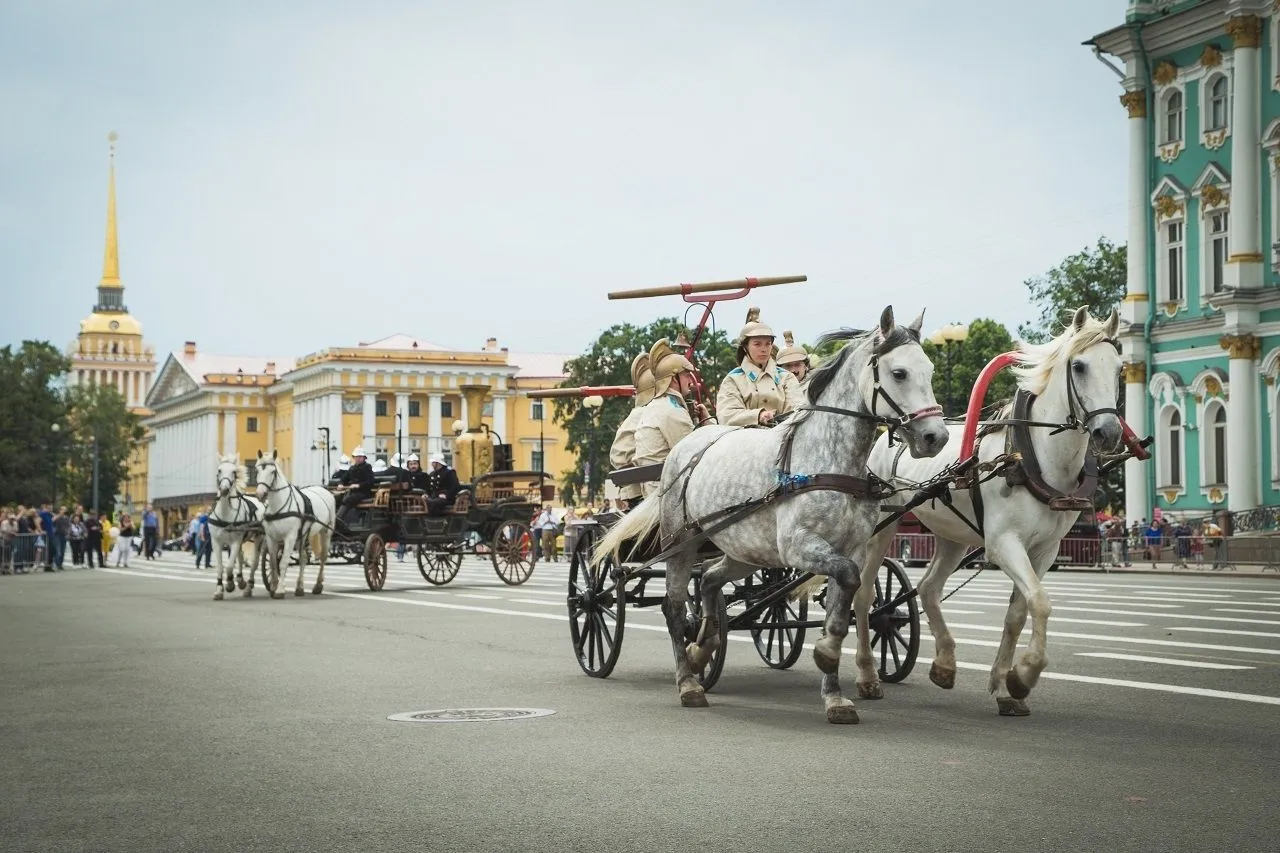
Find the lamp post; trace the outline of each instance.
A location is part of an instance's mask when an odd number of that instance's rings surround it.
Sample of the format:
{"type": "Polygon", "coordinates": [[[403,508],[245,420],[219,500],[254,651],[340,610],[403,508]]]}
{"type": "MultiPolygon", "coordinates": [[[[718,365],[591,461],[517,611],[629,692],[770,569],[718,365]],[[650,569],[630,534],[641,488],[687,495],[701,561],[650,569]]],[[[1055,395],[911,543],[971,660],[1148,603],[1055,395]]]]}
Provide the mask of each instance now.
{"type": "Polygon", "coordinates": [[[968,328],[966,324],[954,323],[943,326],[932,334],[929,339],[931,343],[943,350],[945,365],[944,411],[948,413],[952,412],[952,379],[954,362],[961,352],[968,335],[968,328]]]}
{"type": "Polygon", "coordinates": [[[323,460],[323,475],[322,482],[327,482],[329,478],[331,469],[330,462],[330,452],[336,448],[331,441],[330,429],[325,426],[320,426],[316,430],[323,435],[323,439],[313,441],[312,449],[323,451],[324,455],[323,460]]]}
{"type": "Polygon", "coordinates": [[[545,411],[546,400],[537,400],[539,429],[539,458],[540,462],[538,468],[539,472],[545,472],[546,465],[545,460],[545,437],[544,433],[545,411]]]}
{"type": "Polygon", "coordinates": [[[50,428],[51,434],[50,449],[54,457],[52,468],[52,487],[51,504],[56,509],[57,503],[58,445],[58,440],[61,428],[59,423],[54,422],[50,428]]]}
{"type": "Polygon", "coordinates": [[[599,416],[599,412],[604,400],[603,396],[592,395],[583,398],[582,405],[587,409],[591,424],[588,441],[588,457],[584,469],[584,479],[587,491],[587,505],[593,505],[594,491],[592,485],[592,473],[595,449],[595,442],[599,416]]]}

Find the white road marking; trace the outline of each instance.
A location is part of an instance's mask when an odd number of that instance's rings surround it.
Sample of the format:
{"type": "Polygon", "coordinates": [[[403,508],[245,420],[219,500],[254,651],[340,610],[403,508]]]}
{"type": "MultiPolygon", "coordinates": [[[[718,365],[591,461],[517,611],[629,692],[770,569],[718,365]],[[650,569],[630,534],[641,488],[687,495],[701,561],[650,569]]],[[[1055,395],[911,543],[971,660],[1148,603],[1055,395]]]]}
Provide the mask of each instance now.
{"type": "MultiPolygon", "coordinates": [[[[1226,699],[1272,705],[1280,705],[1280,697],[1240,693],[1199,688],[1098,677],[1058,673],[1047,671],[1041,674],[1042,679],[1057,680],[1108,686],[1126,687],[1136,689],[1226,699]]],[[[957,662],[957,668],[970,669],[985,672],[990,672],[990,666],[957,662]]]]}
{"type": "Polygon", "coordinates": [[[1226,629],[1215,626],[1167,626],[1167,630],[1174,631],[1182,631],[1260,637],[1280,638],[1280,632],[1268,632],[1226,629]]]}
{"type": "MultiPolygon", "coordinates": [[[[1246,614],[1276,616],[1280,616],[1280,613],[1276,612],[1261,610],[1242,609],[1222,608],[1213,608],[1213,612],[1237,613],[1246,614]]],[[[1243,621],[1256,621],[1254,620],[1240,620],[1243,621]]]]}
{"type": "Polygon", "coordinates": [[[488,600],[500,600],[502,596],[484,594],[466,593],[456,593],[457,597],[466,598],[488,600]]]}
{"type": "Polygon", "coordinates": [[[1247,670],[1253,669],[1257,667],[1178,659],[1173,659],[1105,652],[1084,652],[1074,655],[1080,657],[1091,657],[1190,667],[1223,670],[1247,670]]]}
{"type": "MultiPolygon", "coordinates": [[[[1071,632],[1053,632],[1052,637],[1088,640],[1111,643],[1126,644],[1154,645],[1158,646],[1188,648],[1216,651],[1224,651],[1271,655],[1280,655],[1280,649],[1271,649],[1184,642],[1075,633],[1071,632]]],[[[1002,631],[1003,627],[963,623],[950,626],[957,629],[987,631],[1002,631]]]]}
{"type": "MultiPolygon", "coordinates": [[[[1076,607],[1054,605],[1054,613],[1060,611],[1096,613],[1166,619],[1193,619],[1203,621],[1218,621],[1232,623],[1272,625],[1280,625],[1280,621],[1236,618],[1232,617],[1215,617],[1196,614],[1154,613],[1141,613],[1123,610],[1076,607]]],[[[1051,615],[1050,622],[1055,621],[1051,615]]]]}

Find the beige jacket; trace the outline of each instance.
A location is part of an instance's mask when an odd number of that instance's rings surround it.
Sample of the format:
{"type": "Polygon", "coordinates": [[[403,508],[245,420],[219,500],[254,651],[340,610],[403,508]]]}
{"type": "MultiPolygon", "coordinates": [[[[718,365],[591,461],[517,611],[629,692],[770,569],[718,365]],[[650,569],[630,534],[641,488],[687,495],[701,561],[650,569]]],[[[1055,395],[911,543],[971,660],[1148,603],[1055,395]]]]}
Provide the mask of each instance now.
{"type": "Polygon", "coordinates": [[[798,381],[790,372],[780,367],[771,359],[763,371],[748,359],[744,359],[741,365],[727,374],[718,391],[715,414],[719,423],[734,426],[758,425],[761,409],[771,409],[778,415],[791,411],[805,403],[798,381]]]}
{"type": "MultiPolygon", "coordinates": [[[[635,464],[636,444],[636,431],[645,407],[639,406],[632,409],[619,427],[609,453],[609,460],[612,470],[631,467],[635,464]]],[[[641,497],[642,491],[639,484],[630,484],[620,488],[619,497],[628,500],[641,497]]]]}
{"type": "MultiPolygon", "coordinates": [[[[640,466],[664,462],[676,443],[694,430],[694,424],[680,395],[669,393],[657,397],[641,409],[642,414],[635,432],[635,452],[633,465],[640,466]]],[[[661,485],[658,481],[642,483],[642,493],[645,499],[656,493],[661,485]]]]}

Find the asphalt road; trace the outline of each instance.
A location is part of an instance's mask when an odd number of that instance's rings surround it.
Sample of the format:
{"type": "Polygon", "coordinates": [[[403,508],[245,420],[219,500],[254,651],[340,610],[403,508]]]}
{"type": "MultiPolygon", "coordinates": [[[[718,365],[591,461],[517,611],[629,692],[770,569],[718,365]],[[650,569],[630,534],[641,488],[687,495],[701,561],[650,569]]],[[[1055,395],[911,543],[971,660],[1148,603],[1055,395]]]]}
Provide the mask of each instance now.
{"type": "Polygon", "coordinates": [[[984,687],[1010,585],[1003,575],[986,571],[945,605],[960,645],[958,687],[944,692],[926,680],[933,645],[926,632],[916,670],[879,702],[859,701],[860,725],[839,727],[825,723],[809,654],[791,671],[768,671],[745,636],[732,638],[727,667],[705,711],[679,707],[668,643],[657,612],[630,612],[621,663],[609,680],[587,679],[573,660],[564,612],[564,564],[541,565],[525,587],[504,587],[486,563],[470,560],[449,587],[428,589],[410,563],[392,563],[387,590],[369,593],[356,567],[333,568],[322,596],[212,600],[212,575],[177,557],[128,569],[0,577],[0,850],[27,851],[755,851],[798,850],[1273,851],[1280,845],[1275,795],[1280,709],[1280,579],[1051,575],[1050,669],[1030,698],[1031,717],[1001,718],[984,687]],[[555,714],[513,721],[426,724],[387,720],[394,713],[453,708],[541,708],[555,714]]]}

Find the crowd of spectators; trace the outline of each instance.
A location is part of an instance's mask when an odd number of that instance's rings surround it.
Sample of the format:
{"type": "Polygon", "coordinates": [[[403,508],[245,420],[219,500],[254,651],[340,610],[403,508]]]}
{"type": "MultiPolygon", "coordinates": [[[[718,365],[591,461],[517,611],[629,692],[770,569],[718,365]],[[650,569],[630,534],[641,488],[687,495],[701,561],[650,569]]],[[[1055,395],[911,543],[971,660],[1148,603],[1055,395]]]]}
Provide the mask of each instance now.
{"type": "Polygon", "coordinates": [[[64,570],[68,566],[92,569],[111,565],[128,567],[131,554],[142,554],[151,560],[158,550],[154,514],[149,505],[144,513],[144,524],[141,531],[128,512],[121,512],[115,518],[109,513],[86,512],[82,505],[55,507],[47,503],[38,508],[19,505],[0,508],[0,574],[18,574],[38,571],[53,572],[64,570]]]}

